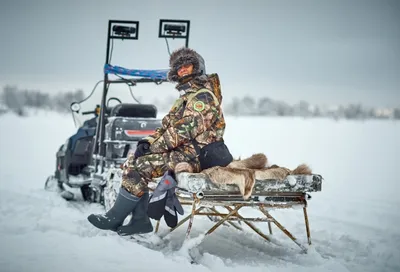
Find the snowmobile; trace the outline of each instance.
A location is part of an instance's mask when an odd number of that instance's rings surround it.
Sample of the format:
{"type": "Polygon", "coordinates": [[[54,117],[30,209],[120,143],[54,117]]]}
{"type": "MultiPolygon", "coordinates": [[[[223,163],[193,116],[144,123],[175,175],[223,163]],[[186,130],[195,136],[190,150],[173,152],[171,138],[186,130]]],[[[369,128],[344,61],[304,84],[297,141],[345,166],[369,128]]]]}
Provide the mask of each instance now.
{"type": "MultiPolygon", "coordinates": [[[[121,164],[126,160],[129,151],[134,151],[139,140],[154,132],[156,128],[161,126],[161,120],[157,118],[157,109],[155,105],[149,104],[141,104],[134,96],[131,88],[140,83],[154,83],[158,85],[167,81],[168,69],[149,70],[129,69],[111,64],[111,59],[114,39],[127,40],[138,40],[139,21],[109,20],[108,27],[106,55],[106,62],[104,66],[104,79],[97,82],[91,93],[81,101],[74,102],[69,106],[76,125],[76,119],[90,115],[93,117],[79,126],[76,134],[69,137],[65,143],[60,146],[56,153],[56,168],[54,174],[49,176],[45,183],[45,190],[57,190],[65,200],[78,200],[80,195],[86,201],[104,204],[104,193],[107,183],[120,168],[121,164]],[[122,102],[120,98],[115,96],[109,97],[111,84],[122,84],[128,85],[133,101],[122,102]],[[101,103],[89,111],[81,111],[83,103],[91,97],[101,81],[103,85],[101,103]],[[110,105],[115,101],[117,105],[110,105]]],[[[185,39],[188,47],[189,29],[190,22],[185,20],[165,20],[161,19],[159,27],[159,38],[185,39]]]]}

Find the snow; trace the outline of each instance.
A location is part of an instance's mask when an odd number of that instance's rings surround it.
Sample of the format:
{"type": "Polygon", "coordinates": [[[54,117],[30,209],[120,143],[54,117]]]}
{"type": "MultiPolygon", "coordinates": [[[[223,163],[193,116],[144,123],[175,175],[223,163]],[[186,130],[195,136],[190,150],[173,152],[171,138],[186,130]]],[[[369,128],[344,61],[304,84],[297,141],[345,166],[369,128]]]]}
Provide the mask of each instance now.
{"type": "Polygon", "coordinates": [[[296,185],[296,178],[292,176],[288,176],[287,179],[290,185],[291,187],[292,185],[292,187],[296,185]]]}
{"type": "MultiPolygon", "coordinates": [[[[97,230],[89,224],[86,218],[90,213],[102,212],[101,205],[65,201],[54,193],[45,191],[43,187],[46,177],[54,172],[56,151],[66,138],[76,131],[70,116],[47,112],[39,112],[31,117],[20,118],[8,113],[0,117],[0,271],[183,271],[188,268],[194,271],[330,271],[400,271],[400,199],[397,195],[400,188],[398,174],[400,147],[400,122],[384,120],[376,121],[337,121],[326,119],[243,117],[227,117],[226,141],[235,157],[245,157],[257,152],[264,152],[272,163],[292,168],[301,163],[308,163],[315,173],[323,175],[322,192],[313,193],[308,208],[312,242],[308,254],[301,254],[300,248],[273,225],[273,243],[268,243],[246,229],[244,234],[226,226],[219,228],[198,245],[198,265],[189,264],[188,249],[202,241],[202,234],[213,225],[207,218],[195,218],[191,238],[188,244],[181,247],[185,234],[185,227],[171,233],[165,246],[158,248],[155,241],[153,250],[106,231],[97,230]]],[[[302,212],[298,209],[273,210],[271,214],[296,236],[301,243],[307,243],[302,212]]],[[[267,224],[256,223],[263,230],[267,233],[267,224]]],[[[162,220],[161,232],[165,232],[166,226],[162,220]]],[[[246,209],[248,215],[257,211],[246,209]]]]}

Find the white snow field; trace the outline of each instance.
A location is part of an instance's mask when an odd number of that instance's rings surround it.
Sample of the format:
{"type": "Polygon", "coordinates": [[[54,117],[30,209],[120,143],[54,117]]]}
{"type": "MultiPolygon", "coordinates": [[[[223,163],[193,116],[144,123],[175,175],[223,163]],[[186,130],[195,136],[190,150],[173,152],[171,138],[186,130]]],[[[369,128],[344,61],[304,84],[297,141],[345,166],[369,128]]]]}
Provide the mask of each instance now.
{"type": "MultiPolygon", "coordinates": [[[[264,152],[272,163],[292,168],[303,162],[309,164],[313,171],[324,176],[322,192],[313,193],[308,209],[311,231],[312,244],[308,254],[302,254],[299,247],[273,225],[274,239],[278,244],[266,242],[253,232],[239,232],[232,228],[220,227],[199,245],[198,265],[190,264],[187,250],[180,248],[187,228],[182,228],[172,233],[165,247],[150,249],[120,237],[113,233],[96,229],[89,224],[86,218],[91,213],[104,211],[100,205],[65,201],[54,193],[45,191],[43,187],[46,177],[54,172],[56,150],[71,135],[76,131],[71,116],[40,112],[30,117],[20,118],[10,114],[0,116],[0,271],[108,271],[203,271],[400,271],[400,177],[400,121],[336,121],[324,119],[246,117],[227,117],[226,141],[235,157],[244,157],[259,152],[264,152]]],[[[306,239],[302,210],[289,209],[272,211],[273,215],[305,245],[306,239]]],[[[213,225],[207,218],[195,218],[191,237],[196,237],[213,225]]],[[[267,223],[256,223],[267,233],[267,223]]],[[[162,221],[161,230],[166,230],[166,224],[162,221]]]]}

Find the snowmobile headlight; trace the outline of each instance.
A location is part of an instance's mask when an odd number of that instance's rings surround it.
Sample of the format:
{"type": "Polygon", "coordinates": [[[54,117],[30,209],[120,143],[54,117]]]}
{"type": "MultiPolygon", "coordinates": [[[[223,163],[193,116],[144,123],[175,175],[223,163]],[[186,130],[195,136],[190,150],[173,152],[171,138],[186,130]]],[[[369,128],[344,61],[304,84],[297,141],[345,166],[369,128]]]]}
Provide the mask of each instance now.
{"type": "Polygon", "coordinates": [[[79,112],[81,108],[79,103],[75,102],[73,102],[72,104],[71,102],[70,108],[72,111],[77,113],[79,112]]]}

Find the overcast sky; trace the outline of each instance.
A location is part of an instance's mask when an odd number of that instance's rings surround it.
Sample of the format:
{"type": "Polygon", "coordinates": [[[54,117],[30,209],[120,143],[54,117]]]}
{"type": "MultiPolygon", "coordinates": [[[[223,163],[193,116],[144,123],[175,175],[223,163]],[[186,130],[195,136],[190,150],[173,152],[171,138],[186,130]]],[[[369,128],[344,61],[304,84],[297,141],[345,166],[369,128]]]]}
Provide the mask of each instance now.
{"type": "MultiPolygon", "coordinates": [[[[225,98],[229,100],[236,96],[252,95],[256,97],[267,96],[274,99],[281,99],[294,103],[302,99],[318,104],[357,103],[374,106],[400,106],[400,1],[393,0],[357,1],[345,0],[285,1],[281,0],[271,1],[207,1],[162,1],[84,1],[2,0],[0,4],[0,84],[15,84],[22,88],[40,88],[45,91],[56,92],[73,88],[83,88],[87,94],[97,81],[102,79],[105,56],[107,25],[109,19],[140,21],[139,40],[131,42],[116,42],[114,46],[113,64],[138,69],[158,69],[167,67],[169,57],[164,39],[158,39],[159,19],[186,19],[191,21],[190,46],[202,54],[206,61],[208,73],[219,72],[225,98]]],[[[139,95],[149,95],[160,97],[177,94],[170,83],[160,88],[154,85],[136,88],[139,95]]],[[[182,41],[176,40],[170,43],[171,49],[183,45],[182,41]]]]}

